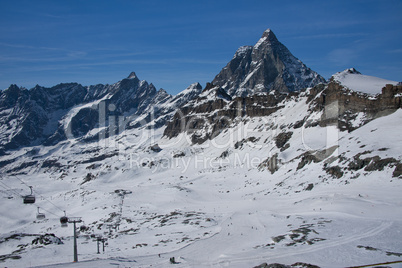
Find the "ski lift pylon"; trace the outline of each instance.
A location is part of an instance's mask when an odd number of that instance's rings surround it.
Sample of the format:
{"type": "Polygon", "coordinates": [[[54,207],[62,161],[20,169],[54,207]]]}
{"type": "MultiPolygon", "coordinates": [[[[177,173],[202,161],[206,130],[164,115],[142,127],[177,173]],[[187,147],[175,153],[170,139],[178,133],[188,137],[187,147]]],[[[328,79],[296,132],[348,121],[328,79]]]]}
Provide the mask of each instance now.
{"type": "Polygon", "coordinates": [[[39,208],[38,206],[38,212],[36,218],[39,220],[47,218],[46,217],[44,213],[40,213],[39,208]]]}
{"type": "Polygon", "coordinates": [[[29,186],[29,187],[31,191],[30,195],[28,195],[24,196],[23,201],[24,204],[31,204],[35,203],[35,196],[33,194],[32,186],[29,186]]]}

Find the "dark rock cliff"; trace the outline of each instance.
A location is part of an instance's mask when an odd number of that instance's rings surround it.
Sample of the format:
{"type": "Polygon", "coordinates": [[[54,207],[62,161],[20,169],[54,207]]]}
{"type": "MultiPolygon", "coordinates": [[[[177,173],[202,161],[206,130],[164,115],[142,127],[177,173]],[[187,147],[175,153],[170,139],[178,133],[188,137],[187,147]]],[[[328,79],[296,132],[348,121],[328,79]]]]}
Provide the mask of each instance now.
{"type": "Polygon", "coordinates": [[[278,40],[272,31],[268,29],[263,34],[259,41],[253,46],[245,46],[238,49],[233,58],[212,81],[214,85],[222,87],[230,96],[242,96],[253,95],[260,92],[268,92],[272,90],[276,90],[280,92],[288,92],[297,91],[308,87],[312,87],[320,83],[324,83],[325,79],[309,68],[298,59],[292,55],[290,51],[278,40]]]}

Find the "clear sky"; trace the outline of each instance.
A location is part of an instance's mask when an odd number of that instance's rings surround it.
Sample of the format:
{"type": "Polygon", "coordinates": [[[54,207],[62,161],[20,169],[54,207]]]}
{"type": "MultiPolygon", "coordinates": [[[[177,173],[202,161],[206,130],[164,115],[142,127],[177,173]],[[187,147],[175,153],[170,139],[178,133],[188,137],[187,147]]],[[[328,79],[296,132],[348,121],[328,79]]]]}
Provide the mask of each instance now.
{"type": "Polygon", "coordinates": [[[36,85],[52,86],[62,82],[77,82],[85,85],[114,83],[128,76],[131,71],[135,71],[138,77],[174,95],[192,83],[199,82],[204,86],[214,78],[233,56],[239,46],[255,44],[266,28],[271,28],[278,38],[292,53],[309,67],[326,78],[339,71],[352,67],[364,74],[402,82],[402,0],[299,1],[271,0],[224,1],[214,0],[191,1],[115,0],[111,1],[93,0],[80,1],[70,0],[26,0],[0,0],[0,90],[12,84],[30,88],[36,85]]]}

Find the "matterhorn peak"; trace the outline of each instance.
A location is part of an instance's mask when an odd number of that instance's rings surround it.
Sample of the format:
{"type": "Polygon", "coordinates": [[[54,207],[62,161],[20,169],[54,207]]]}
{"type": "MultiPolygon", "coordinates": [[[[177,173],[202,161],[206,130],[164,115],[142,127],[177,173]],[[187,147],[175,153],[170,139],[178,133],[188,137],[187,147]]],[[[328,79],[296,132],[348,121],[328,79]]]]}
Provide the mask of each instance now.
{"type": "MultiPolygon", "coordinates": [[[[271,29],[268,29],[264,31],[261,37],[258,41],[254,46],[254,49],[258,49],[262,44],[265,44],[269,46],[273,44],[280,44],[280,43],[275,35],[271,29]]],[[[265,47],[265,46],[266,45],[262,46],[265,47]]]]}
{"type": "Polygon", "coordinates": [[[276,37],[271,29],[267,29],[263,33],[261,37],[254,46],[243,46],[238,49],[232,59],[211,82],[215,85],[221,87],[231,96],[241,96],[252,95],[263,92],[268,92],[275,90],[281,92],[287,92],[298,91],[308,87],[312,87],[320,83],[325,83],[325,79],[310,69],[292,54],[276,37]]]}
{"type": "Polygon", "coordinates": [[[272,30],[268,28],[269,29],[265,30],[261,38],[263,38],[267,41],[271,42],[274,41],[278,41],[275,35],[272,30]]]}

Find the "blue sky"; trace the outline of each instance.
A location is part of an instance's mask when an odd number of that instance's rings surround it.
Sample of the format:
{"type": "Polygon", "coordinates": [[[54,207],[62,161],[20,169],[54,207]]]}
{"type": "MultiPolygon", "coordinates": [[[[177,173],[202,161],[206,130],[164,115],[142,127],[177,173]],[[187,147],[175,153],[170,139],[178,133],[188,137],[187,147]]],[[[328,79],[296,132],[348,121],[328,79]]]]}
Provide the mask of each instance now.
{"type": "Polygon", "coordinates": [[[30,88],[36,85],[52,86],[62,82],[77,82],[84,85],[114,83],[128,76],[134,70],[139,78],[175,94],[194,82],[200,82],[203,86],[214,78],[233,56],[239,46],[255,44],[266,28],[271,28],[282,43],[298,58],[315,71],[327,78],[336,72],[352,67],[365,74],[402,82],[402,0],[299,1],[253,1],[220,1],[216,0],[190,1],[139,1],[117,0],[111,1],[89,0],[85,1],[65,0],[10,1],[2,0],[0,4],[0,90],[12,84],[30,88]]]}

